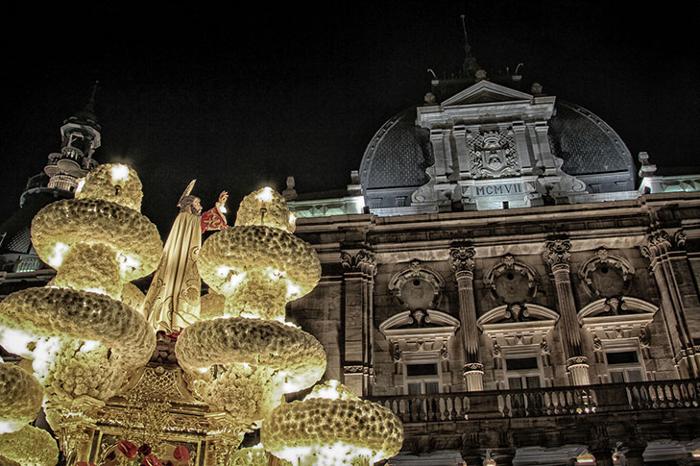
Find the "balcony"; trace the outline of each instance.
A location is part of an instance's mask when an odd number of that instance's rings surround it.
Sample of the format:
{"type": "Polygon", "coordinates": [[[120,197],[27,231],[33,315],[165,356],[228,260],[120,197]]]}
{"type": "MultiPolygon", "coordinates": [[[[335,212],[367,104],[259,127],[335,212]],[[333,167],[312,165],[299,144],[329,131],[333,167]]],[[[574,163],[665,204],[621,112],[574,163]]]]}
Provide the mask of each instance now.
{"type": "Polygon", "coordinates": [[[374,401],[393,411],[405,424],[418,423],[439,423],[510,418],[525,418],[563,416],[580,416],[588,414],[606,414],[674,409],[686,410],[700,407],[700,379],[693,379],[582,386],[493,391],[445,393],[419,396],[409,395],[369,397],[374,401]]]}

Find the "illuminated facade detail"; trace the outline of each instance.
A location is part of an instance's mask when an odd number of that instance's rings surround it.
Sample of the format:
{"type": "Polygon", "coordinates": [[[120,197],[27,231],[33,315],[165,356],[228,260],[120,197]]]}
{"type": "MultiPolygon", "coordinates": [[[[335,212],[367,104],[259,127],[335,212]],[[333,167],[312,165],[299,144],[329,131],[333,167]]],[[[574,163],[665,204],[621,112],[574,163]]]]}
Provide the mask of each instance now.
{"type": "Polygon", "coordinates": [[[640,154],[641,169],[637,186],[633,159],[619,136],[592,112],[545,94],[535,85],[530,93],[510,88],[513,84],[481,80],[440,95],[444,82],[434,82],[435,97],[389,120],[368,143],[359,171],[359,186],[366,206],[364,212],[324,211],[323,206],[337,205],[345,197],[318,199],[295,188],[289,206],[300,214],[296,234],[312,243],[319,253],[323,273],[317,289],[288,307],[291,318],[318,337],[329,354],[328,373],[338,373],[356,392],[390,407],[408,427],[402,454],[390,460],[391,465],[435,465],[483,462],[487,448],[495,464],[607,464],[613,461],[639,464],[646,456],[682,460],[700,434],[694,420],[698,413],[698,367],[700,262],[695,227],[700,198],[693,176],[658,176],[646,153],[640,154]],[[657,438],[675,442],[666,455],[657,438]],[[609,416],[623,416],[625,421],[613,428],[609,416]],[[304,309],[314,309],[314,318],[304,316],[304,309]]]}

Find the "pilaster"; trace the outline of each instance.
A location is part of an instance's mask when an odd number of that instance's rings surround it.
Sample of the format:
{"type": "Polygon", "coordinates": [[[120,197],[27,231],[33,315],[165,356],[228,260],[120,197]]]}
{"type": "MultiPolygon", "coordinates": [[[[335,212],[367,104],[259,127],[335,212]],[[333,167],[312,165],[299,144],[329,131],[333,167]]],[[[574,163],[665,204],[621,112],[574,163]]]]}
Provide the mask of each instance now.
{"type": "Polygon", "coordinates": [[[560,317],[559,324],[563,342],[565,355],[567,359],[566,364],[574,385],[590,385],[589,366],[587,358],[584,354],[571,281],[570,255],[571,243],[567,238],[553,238],[545,242],[544,260],[549,266],[554,280],[560,317]]]}
{"type": "Polygon", "coordinates": [[[685,249],[685,235],[682,230],[678,230],[672,239],[668,232],[654,225],[647,235],[644,244],[640,247],[642,255],[650,260],[650,270],[656,282],[659,292],[661,308],[670,344],[678,369],[680,377],[700,377],[700,354],[695,349],[688,321],[686,308],[690,300],[698,302],[697,290],[692,280],[692,276],[685,249]]]}
{"type": "Polygon", "coordinates": [[[483,391],[483,376],[484,372],[483,365],[479,359],[479,338],[473,282],[475,261],[474,262],[475,248],[467,242],[453,243],[450,252],[450,256],[458,288],[459,304],[459,313],[461,324],[461,331],[465,365],[463,371],[468,391],[483,391]]]}
{"type": "Polygon", "coordinates": [[[365,396],[370,394],[370,383],[374,374],[373,363],[373,300],[374,278],[376,274],[376,261],[373,253],[367,248],[342,251],[340,260],[344,270],[343,279],[344,308],[343,365],[344,383],[359,396],[365,396]]]}

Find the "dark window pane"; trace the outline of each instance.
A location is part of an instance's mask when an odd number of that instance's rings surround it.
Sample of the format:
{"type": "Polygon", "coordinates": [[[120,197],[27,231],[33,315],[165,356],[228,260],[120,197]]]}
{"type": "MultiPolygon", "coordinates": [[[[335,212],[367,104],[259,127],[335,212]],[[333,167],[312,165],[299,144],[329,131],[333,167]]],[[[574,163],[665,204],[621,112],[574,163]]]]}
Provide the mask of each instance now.
{"type": "Polygon", "coordinates": [[[434,394],[439,393],[439,386],[438,382],[426,382],[425,385],[425,393],[428,394],[434,394]]]}
{"type": "Polygon", "coordinates": [[[535,376],[530,376],[526,377],[526,382],[527,388],[539,388],[540,386],[540,378],[535,376]]]}
{"type": "Polygon", "coordinates": [[[522,387],[521,377],[511,377],[509,378],[508,379],[508,387],[511,389],[521,389],[522,387]]]}
{"type": "Polygon", "coordinates": [[[406,366],[407,372],[407,376],[418,376],[433,375],[437,375],[437,364],[409,364],[406,366]]]}
{"type": "Polygon", "coordinates": [[[421,393],[421,384],[419,383],[409,383],[408,386],[408,394],[411,395],[420,395],[421,393]]]}
{"type": "Polygon", "coordinates": [[[608,364],[626,364],[639,362],[638,361],[637,351],[627,351],[625,352],[610,352],[606,353],[608,362],[608,364]]]}
{"type": "Polygon", "coordinates": [[[536,357],[530,357],[526,358],[510,358],[506,360],[506,365],[508,370],[515,370],[534,369],[538,369],[538,362],[536,357]]]}
{"type": "Polygon", "coordinates": [[[628,381],[631,382],[641,382],[642,380],[642,374],[641,370],[629,370],[628,372],[627,370],[628,381]]]}
{"type": "Polygon", "coordinates": [[[611,372],[610,374],[611,382],[614,383],[620,383],[624,382],[624,379],[623,372],[611,372]]]}

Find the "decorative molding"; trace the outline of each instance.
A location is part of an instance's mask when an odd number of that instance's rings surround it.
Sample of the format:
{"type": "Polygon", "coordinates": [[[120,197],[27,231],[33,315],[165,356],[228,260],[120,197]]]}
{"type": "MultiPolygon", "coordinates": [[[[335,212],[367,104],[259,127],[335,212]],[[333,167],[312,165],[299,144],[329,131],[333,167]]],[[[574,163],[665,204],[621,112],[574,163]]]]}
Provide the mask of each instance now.
{"type": "Polygon", "coordinates": [[[528,281],[528,299],[534,298],[537,292],[538,280],[538,275],[534,269],[528,265],[522,262],[516,260],[512,254],[507,254],[502,256],[500,262],[491,268],[484,278],[484,285],[490,287],[495,296],[506,302],[506,298],[498,294],[496,282],[501,276],[516,273],[526,277],[528,281]]]}
{"type": "Polygon", "coordinates": [[[404,353],[433,352],[437,353],[444,359],[449,358],[448,349],[450,339],[455,335],[460,323],[457,319],[443,312],[430,309],[426,311],[403,311],[387,319],[379,325],[379,330],[390,344],[390,350],[394,361],[402,360],[404,353]]]}
{"type": "Polygon", "coordinates": [[[672,240],[668,233],[664,230],[654,226],[646,236],[644,244],[639,247],[642,255],[651,261],[657,258],[662,254],[670,249],[672,245],[672,240]]]}
{"type": "Polygon", "coordinates": [[[472,272],[475,265],[474,256],[475,258],[476,251],[472,243],[467,241],[453,242],[450,248],[450,258],[452,267],[456,275],[466,272],[472,272]]]}
{"type": "Polygon", "coordinates": [[[545,250],[543,257],[545,261],[553,271],[559,266],[567,265],[568,266],[570,258],[570,251],[572,246],[571,241],[567,238],[563,238],[553,238],[545,242],[545,250]]]}
{"type": "MultiPolygon", "coordinates": [[[[478,319],[477,325],[480,330],[496,344],[500,347],[507,346],[530,345],[544,345],[547,351],[546,336],[552,331],[558,321],[559,315],[554,311],[546,307],[534,304],[527,304],[523,310],[527,310],[526,320],[516,320],[511,307],[505,305],[499,306],[489,311],[478,319]]],[[[497,350],[494,345],[494,355],[497,350]]]]}
{"type": "Polygon", "coordinates": [[[360,249],[353,251],[341,251],[340,256],[340,261],[343,268],[351,272],[360,272],[370,276],[376,275],[376,259],[374,253],[368,249],[360,249]]]}
{"type": "Polygon", "coordinates": [[[625,286],[629,285],[632,278],[635,274],[635,270],[629,261],[624,258],[610,254],[607,248],[601,247],[596,250],[594,255],[581,265],[579,269],[579,275],[587,292],[593,296],[599,296],[600,292],[595,287],[591,276],[595,271],[604,266],[611,267],[617,269],[621,272],[625,286]]]}
{"type": "Polygon", "coordinates": [[[580,310],[578,314],[578,320],[582,327],[592,335],[595,347],[597,341],[626,338],[638,338],[641,346],[649,346],[651,337],[648,327],[654,319],[655,314],[659,308],[653,304],[638,298],[628,297],[600,299],[589,304],[580,310]]]}
{"type": "Polygon", "coordinates": [[[426,267],[421,266],[421,261],[414,259],[410,262],[409,267],[395,274],[389,282],[388,288],[391,294],[401,301],[403,305],[406,304],[401,294],[404,287],[407,283],[416,280],[429,284],[433,289],[433,298],[430,307],[437,307],[444,289],[444,279],[436,272],[426,267]]]}

